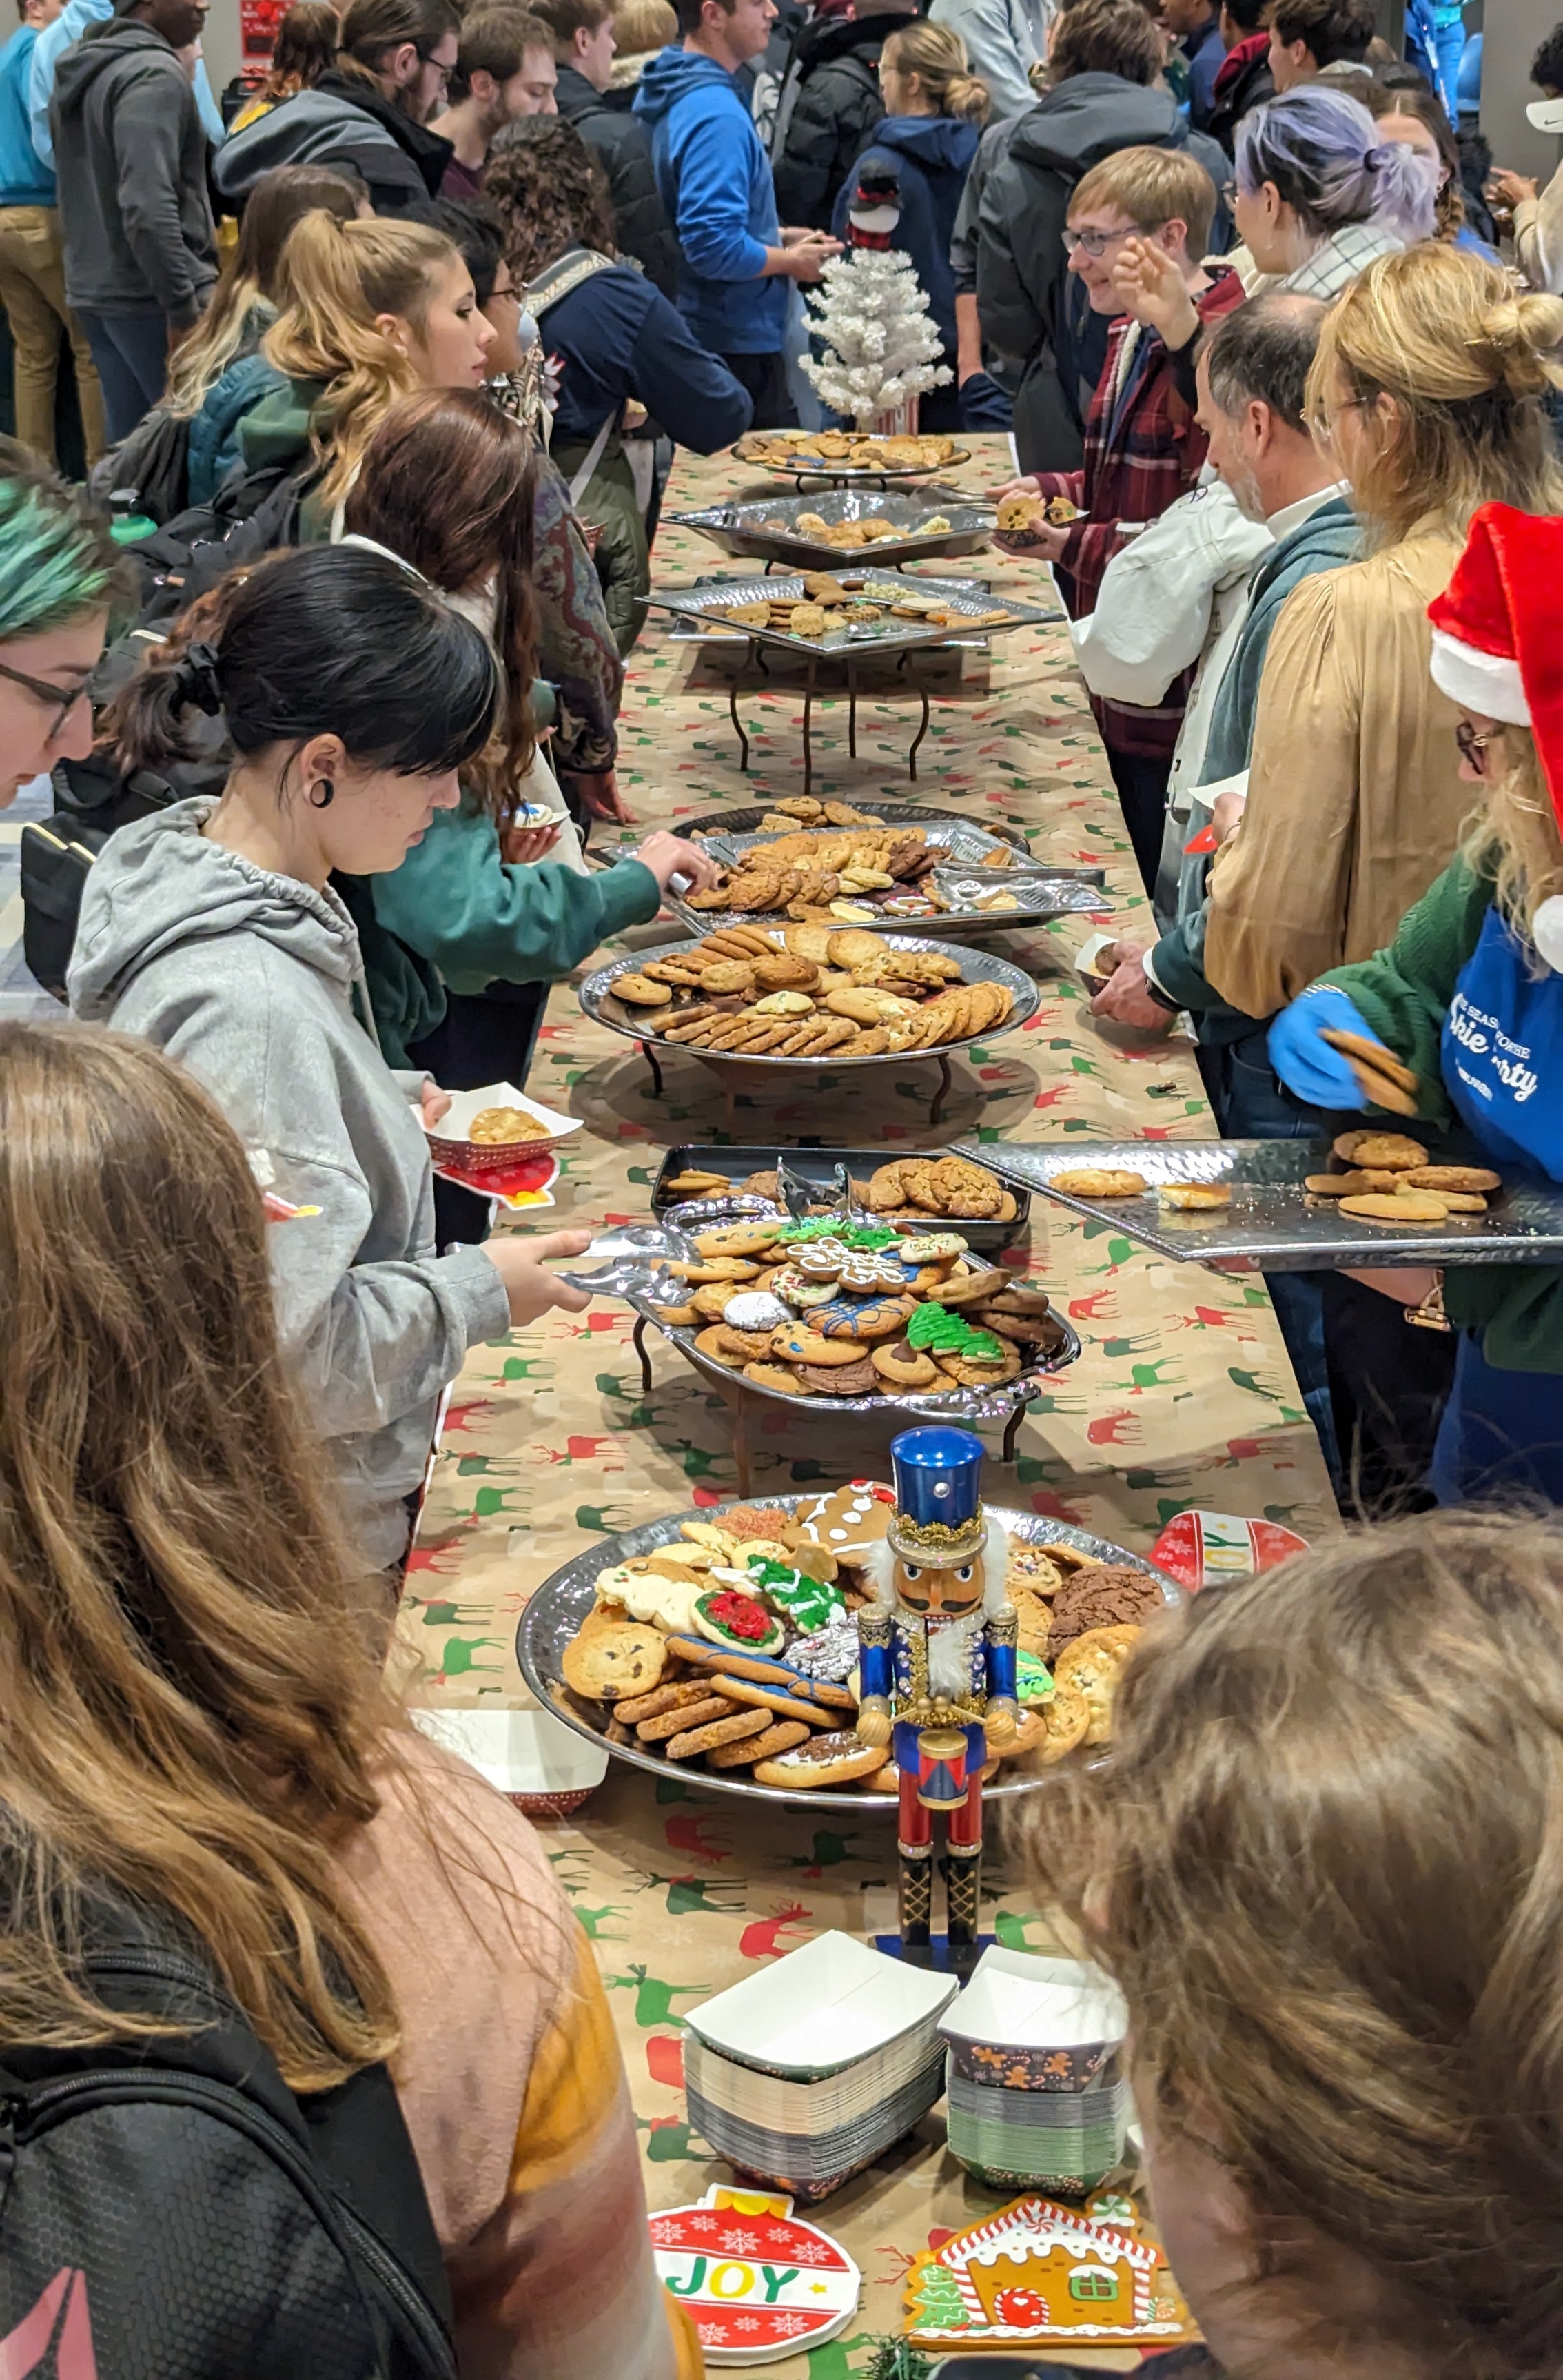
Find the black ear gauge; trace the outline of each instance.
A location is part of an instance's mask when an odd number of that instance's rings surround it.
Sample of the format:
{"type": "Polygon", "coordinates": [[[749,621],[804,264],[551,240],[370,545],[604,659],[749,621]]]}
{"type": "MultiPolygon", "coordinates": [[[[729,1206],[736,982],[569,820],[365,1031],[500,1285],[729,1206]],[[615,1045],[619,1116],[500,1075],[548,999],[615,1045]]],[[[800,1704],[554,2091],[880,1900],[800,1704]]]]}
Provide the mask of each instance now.
{"type": "Polygon", "coordinates": [[[311,807],[322,810],[330,806],[334,797],[334,784],[329,778],[321,779],[311,787],[308,797],[311,807]]]}

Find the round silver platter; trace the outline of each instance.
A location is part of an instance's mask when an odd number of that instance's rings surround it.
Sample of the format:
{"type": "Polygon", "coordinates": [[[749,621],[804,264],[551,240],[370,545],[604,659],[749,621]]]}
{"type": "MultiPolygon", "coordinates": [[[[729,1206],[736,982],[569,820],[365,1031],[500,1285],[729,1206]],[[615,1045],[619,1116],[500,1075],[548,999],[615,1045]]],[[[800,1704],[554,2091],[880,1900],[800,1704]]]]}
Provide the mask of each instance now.
{"type": "MultiPolygon", "coordinates": [[[[701,1508],[700,1512],[670,1516],[600,1540],[555,1572],[534,1591],[517,1626],[517,1658],[527,1683],[540,1703],[587,1740],[602,1743],[608,1713],[600,1707],[576,1699],[563,1682],[563,1652],[593,1606],[597,1573],[612,1564],[676,1541],[685,1518],[721,1522],[722,1508],[701,1508]]],[[[695,1788],[800,1809],[845,1808],[893,1817],[897,1807],[894,1794],[829,1788],[795,1791],[761,1785],[741,1772],[717,1772],[669,1761],[639,1744],[608,1744],[612,1755],[660,1778],[678,1774],[695,1788]]],[[[1156,1580],[1169,1607],[1186,1600],[1182,1587],[1143,1557],[1077,1528],[1003,1507],[988,1507],[1018,1543],[1067,1545],[1103,1563],[1131,1567],[1156,1580]]],[[[1018,1776],[985,1787],[985,1799],[1015,1800],[1035,1789],[1037,1778],[1018,1776]]],[[[745,1500],[793,1512],[824,1491],[817,1488],[802,1493],[745,1500]]]]}
{"type": "Polygon", "coordinates": [[[1053,1316],[1065,1334],[1063,1344],[1054,1354],[1030,1365],[1012,1379],[988,1389],[955,1388],[940,1392],[858,1397],[801,1396],[769,1388],[715,1361],[695,1347],[696,1329],[661,1320],[648,1302],[632,1293],[627,1301],[672,1344],[693,1367],[715,1385],[807,1415],[818,1414],[884,1414],[894,1411],[949,1423],[1009,1422],[1017,1408],[1036,1399],[1046,1379],[1078,1361],[1082,1344],[1072,1326],[1060,1315],[1053,1316]]]}
{"type": "MultiPolygon", "coordinates": [[[[884,936],[887,950],[935,953],[959,961],[965,982],[992,981],[1005,986],[1012,994],[1012,1007],[1001,1025],[964,1040],[944,1042],[913,1051],[884,1051],[860,1057],[831,1052],[817,1057],[745,1056],[705,1050],[669,1040],[654,1029],[652,1020],[663,1011],[635,1009],[612,997],[612,985],[619,976],[640,972],[649,961],[688,954],[688,941],[672,942],[623,956],[588,976],[576,994],[583,1011],[595,1021],[638,1042],[697,1058],[717,1070],[762,1068],[798,1072],[827,1066],[833,1069],[891,1065],[935,1060],[1017,1029],[1037,1012],[1041,1001],[1036,982],[1019,967],[988,953],[914,935],[884,936]]],[[[704,929],[709,932],[721,931],[723,920],[718,915],[704,929]]],[[[676,1010],[668,1010],[667,1022],[676,1022],[676,1010]]]]}

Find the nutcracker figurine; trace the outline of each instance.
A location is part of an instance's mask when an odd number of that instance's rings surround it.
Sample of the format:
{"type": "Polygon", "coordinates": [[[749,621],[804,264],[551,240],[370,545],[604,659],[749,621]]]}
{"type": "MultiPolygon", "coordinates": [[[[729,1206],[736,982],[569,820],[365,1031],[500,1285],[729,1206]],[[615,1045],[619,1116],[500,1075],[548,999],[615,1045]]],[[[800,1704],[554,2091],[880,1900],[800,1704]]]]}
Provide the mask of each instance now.
{"type": "Polygon", "coordinates": [[[1016,1613],[1006,1594],[1008,1539],[1001,1524],[985,1515],[978,1494],[984,1449],[974,1434],[946,1427],[903,1431],[891,1442],[896,1501],[885,1538],[861,1565],[876,1600],[859,1613],[862,1697],[856,1732],[868,1744],[892,1742],[899,1771],[900,1933],[907,1956],[927,1964],[930,1947],[934,1815],[947,1815],[947,1937],[952,1967],[967,1971],[976,1956],[982,1838],[981,1778],[987,1760],[1013,1741],[1016,1726],[1016,1613]]]}

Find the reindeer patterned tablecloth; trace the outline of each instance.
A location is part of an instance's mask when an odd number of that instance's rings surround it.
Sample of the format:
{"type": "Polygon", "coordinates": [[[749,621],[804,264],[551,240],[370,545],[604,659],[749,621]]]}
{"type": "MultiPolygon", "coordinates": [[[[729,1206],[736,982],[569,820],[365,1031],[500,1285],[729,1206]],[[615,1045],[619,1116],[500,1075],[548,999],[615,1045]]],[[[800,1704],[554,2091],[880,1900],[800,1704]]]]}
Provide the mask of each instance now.
{"type": "MultiPolygon", "coordinates": [[[[643,1395],[625,1309],[609,1304],[474,1350],[454,1392],[403,1602],[397,1658],[414,1703],[451,1708],[524,1703],[514,1631],[529,1590],[595,1536],[735,1493],[729,1417],[721,1399],[654,1338],[655,1382],[643,1395]]],[[[1037,1199],[1031,1268],[1081,1331],[1083,1360],[1029,1410],[1013,1470],[991,1469],[987,1492],[1144,1549],[1169,1517],[1193,1504],[1283,1522],[1312,1536],[1333,1524],[1327,1478],[1262,1285],[1159,1260],[1037,1199]]],[[[866,1935],[893,1927],[893,1843],[889,1823],[750,1809],[702,1790],[617,1768],[577,1817],[543,1828],[556,1873],[599,1949],[636,2096],[653,2206],[686,2203],[725,2173],[690,2135],[681,2087],[680,2018],[696,2001],[828,1926],[866,1935]]],[[[927,1068],[820,1077],[782,1102],[739,1103],[733,1136],[919,1148],[973,1133],[1018,1139],[1206,1137],[1214,1130],[1187,1042],[1114,1047],[1094,1026],[1071,963],[1090,925],[1072,919],[999,943],[1039,978],[1043,1003],[1027,1027],[963,1054],[939,1135],[927,1131],[927,1068]]],[[[1149,922],[1061,615],[931,669],[934,709],[915,791],[932,806],[1016,822],[1048,858],[1106,865],[1113,924],[1149,922]]],[[[721,660],[670,638],[655,613],[630,665],[619,783],[643,828],[800,789],[802,683],[774,676],[742,699],[755,747],[751,776],[740,776],[721,660]]],[[[552,1223],[640,1220],[665,1147],[722,1135],[721,1090],[693,1057],[672,1060],[660,1102],[635,1046],[583,1020],[568,984],[550,1002],[530,1087],[585,1122],[565,1153],[552,1223]]],[[[845,2380],[866,2363],[868,2337],[898,2329],[901,2277],[914,2251],[994,2205],[948,2158],[939,2116],[825,2205],[818,2218],[851,2248],[866,2277],[861,2325],[839,2341],[769,2369],[787,2380],[845,2380]]],[[[818,789],[830,795],[903,794],[917,701],[888,676],[860,697],[855,761],[848,758],[845,703],[816,704],[818,789]]],[[[892,1418],[846,1433],[796,1410],[770,1412],[755,1433],[756,1495],[884,1470],[892,1418]]],[[[984,1924],[1011,1947],[1040,1949],[1048,1937],[1017,1876],[992,1859],[984,1924]]],[[[745,572],[690,532],[662,528],[653,575],[670,588],[713,570],[745,572]]],[[[729,462],[684,460],[673,474],[668,508],[694,508],[755,484],[729,462]]],[[[991,552],[956,565],[1026,600],[1049,601],[1046,574],[991,552]]],[[[1005,442],[987,438],[959,480],[990,488],[1008,470],[1005,442]]]]}

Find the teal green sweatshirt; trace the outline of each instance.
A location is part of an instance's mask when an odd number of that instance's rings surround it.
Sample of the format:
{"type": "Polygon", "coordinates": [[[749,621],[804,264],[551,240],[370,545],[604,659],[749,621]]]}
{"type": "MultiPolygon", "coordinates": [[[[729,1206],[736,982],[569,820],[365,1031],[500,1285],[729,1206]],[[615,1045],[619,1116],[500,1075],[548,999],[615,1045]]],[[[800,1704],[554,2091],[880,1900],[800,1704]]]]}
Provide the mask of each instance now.
{"type": "Polygon", "coordinates": [[[607,939],[656,917],[662,898],[655,876],[637,860],[626,859],[601,872],[585,876],[558,862],[515,867],[502,861],[495,825],[487,811],[466,800],[459,809],[437,812],[433,823],[394,872],[372,878],[375,914],[381,925],[437,967],[450,991],[479,994],[492,981],[527,982],[563,978],[607,939]]]}
{"type": "MultiPolygon", "coordinates": [[[[1494,893],[1494,882],[1460,856],[1404,917],[1392,945],[1368,960],[1330,970],[1323,980],[1339,987],[1354,1002],[1371,1028],[1419,1076],[1418,1116],[1441,1128],[1456,1120],[1443,1080],[1441,1050],[1443,1026],[1461,971],[1475,950],[1494,893]]],[[[1446,1272],[1445,1308],[1452,1325],[1479,1334],[1485,1360],[1498,1369],[1556,1374],[1563,1369],[1563,1268],[1527,1265],[1450,1268],[1446,1272]]]]}

